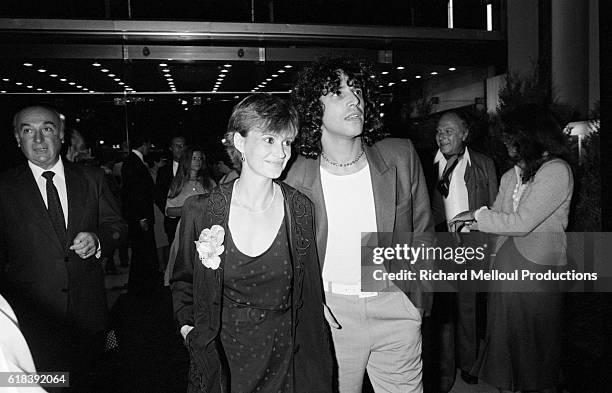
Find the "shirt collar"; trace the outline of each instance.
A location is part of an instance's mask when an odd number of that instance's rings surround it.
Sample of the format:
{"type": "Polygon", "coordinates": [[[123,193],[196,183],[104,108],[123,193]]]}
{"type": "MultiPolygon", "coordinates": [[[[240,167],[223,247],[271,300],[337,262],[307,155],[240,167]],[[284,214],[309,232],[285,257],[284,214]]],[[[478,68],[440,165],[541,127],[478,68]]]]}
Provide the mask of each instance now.
{"type": "Polygon", "coordinates": [[[173,160],[172,163],[173,176],[174,174],[175,176],[178,171],[179,162],[178,164],[178,162],[173,160]]]}
{"type": "Polygon", "coordinates": [[[144,158],[143,154],[139,151],[135,149],[132,149],[132,152],[138,156],[143,163],[144,163],[144,158]]]}
{"type": "MultiPolygon", "coordinates": [[[[446,163],[446,159],[439,149],[438,150],[434,159],[434,164],[439,162],[446,163]]],[[[470,150],[466,147],[464,152],[463,157],[467,162],[467,164],[471,166],[471,161],[469,151],[470,150]]]]}
{"type": "Polygon", "coordinates": [[[63,162],[61,156],[60,156],[58,160],[54,166],[49,169],[44,169],[34,164],[30,161],[27,162],[33,174],[35,179],[42,177],[42,174],[47,171],[51,171],[55,173],[55,177],[56,176],[62,179],[65,179],[63,162]]]}

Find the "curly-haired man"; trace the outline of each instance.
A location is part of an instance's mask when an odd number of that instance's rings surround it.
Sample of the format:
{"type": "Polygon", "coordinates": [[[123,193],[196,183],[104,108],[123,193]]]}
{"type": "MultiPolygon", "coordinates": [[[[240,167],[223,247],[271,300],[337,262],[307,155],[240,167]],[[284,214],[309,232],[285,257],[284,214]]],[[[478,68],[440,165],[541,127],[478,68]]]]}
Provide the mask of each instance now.
{"type": "MultiPolygon", "coordinates": [[[[289,169],[286,181],[307,195],[314,202],[318,252],[322,270],[326,300],[338,367],[338,384],[340,393],[361,392],[364,373],[366,369],[376,392],[422,392],[421,325],[423,313],[429,310],[431,299],[418,281],[389,282],[373,280],[361,266],[361,232],[378,232],[378,244],[403,242],[410,233],[431,233],[433,228],[427,188],[419,160],[411,141],[384,137],[374,86],[376,77],[367,64],[348,59],[328,59],[308,65],[301,73],[293,92],[293,98],[301,117],[300,129],[294,145],[301,154],[289,169]]],[[[384,265],[387,270],[410,269],[415,267],[396,262],[384,265]]]]}

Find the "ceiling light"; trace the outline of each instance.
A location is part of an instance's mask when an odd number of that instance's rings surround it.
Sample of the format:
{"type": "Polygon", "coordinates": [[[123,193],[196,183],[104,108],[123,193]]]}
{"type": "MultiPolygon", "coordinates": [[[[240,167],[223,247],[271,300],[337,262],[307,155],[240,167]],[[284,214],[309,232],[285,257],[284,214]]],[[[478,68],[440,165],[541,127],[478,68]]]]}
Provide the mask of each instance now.
{"type": "Polygon", "coordinates": [[[265,81],[261,82],[261,85],[266,85],[267,83],[268,82],[265,81]]]}
{"type": "Polygon", "coordinates": [[[95,91],[94,90],[90,90],[89,93],[95,93],[95,91]]]}
{"type": "Polygon", "coordinates": [[[2,90],[1,92],[0,90],[0,93],[4,93],[3,94],[8,92],[6,90],[2,90]]]}
{"type": "Polygon", "coordinates": [[[68,80],[64,78],[60,78],[60,81],[65,82],[68,80]]]}
{"type": "Polygon", "coordinates": [[[115,74],[109,73],[111,74],[107,74],[107,76],[112,78],[115,77],[115,74]]]}
{"type": "Polygon", "coordinates": [[[169,73],[170,71],[170,69],[166,68],[162,69],[161,71],[165,73],[169,73]]]}
{"type": "Polygon", "coordinates": [[[126,83],[122,82],[119,82],[118,85],[123,85],[126,83]]]}
{"type": "Polygon", "coordinates": [[[218,78],[217,81],[221,82],[224,80],[222,78],[218,78]]]}
{"type": "Polygon", "coordinates": [[[82,85],[78,85],[75,87],[79,88],[82,88],[82,85]]]}
{"type": "Polygon", "coordinates": [[[30,89],[34,88],[33,87],[32,85],[27,85],[26,87],[30,89]]]}
{"type": "Polygon", "coordinates": [[[114,81],[119,82],[120,80],[120,78],[114,78],[114,81]]]}
{"type": "Polygon", "coordinates": [[[407,79],[401,79],[401,82],[407,82],[407,79]]]}
{"type": "Polygon", "coordinates": [[[273,79],[274,78],[278,77],[278,74],[273,74],[271,75],[273,79]]]}
{"type": "Polygon", "coordinates": [[[159,66],[163,67],[167,67],[167,64],[165,63],[159,63],[159,66]]]}
{"type": "Polygon", "coordinates": [[[9,78],[3,78],[2,80],[6,82],[10,81],[9,80],[9,78]]]}
{"type": "Polygon", "coordinates": [[[420,79],[421,77],[421,75],[416,75],[415,77],[416,79],[420,79]]]}
{"type": "Polygon", "coordinates": [[[382,71],[381,74],[384,75],[388,74],[390,72],[386,71],[382,71]]]}
{"type": "MultiPolygon", "coordinates": [[[[251,92],[255,92],[257,90],[253,89],[252,88],[251,92]]],[[[3,92],[4,92],[4,91],[3,90],[3,92]]]]}
{"type": "Polygon", "coordinates": [[[395,68],[398,70],[404,70],[404,66],[399,66],[395,68]]]}
{"type": "Polygon", "coordinates": [[[384,102],[381,102],[380,105],[381,107],[385,105],[384,102]]]}
{"type": "Polygon", "coordinates": [[[88,91],[90,89],[87,88],[83,88],[84,91],[88,91]]]}
{"type": "Polygon", "coordinates": [[[231,64],[227,63],[229,64],[224,64],[224,67],[229,68],[233,67],[232,66],[232,64],[231,64]]]}
{"type": "Polygon", "coordinates": [[[267,78],[266,81],[268,81],[268,82],[272,80],[271,78],[267,78]]]}
{"type": "Polygon", "coordinates": [[[41,73],[43,73],[47,71],[46,69],[41,69],[43,68],[36,70],[41,73]]]}
{"type": "Polygon", "coordinates": [[[276,72],[280,73],[285,73],[285,70],[281,69],[276,72]]]}
{"type": "Polygon", "coordinates": [[[43,91],[43,89],[42,88],[38,88],[35,90],[39,91],[43,91]]]}
{"type": "Polygon", "coordinates": [[[50,74],[49,76],[54,78],[58,76],[57,74],[50,74]]]}
{"type": "Polygon", "coordinates": [[[95,62],[91,64],[93,65],[91,66],[97,67],[101,66],[101,64],[97,62],[95,62]]]}
{"type": "Polygon", "coordinates": [[[72,86],[76,85],[76,83],[74,82],[69,82],[68,84],[72,86]]]}
{"type": "Polygon", "coordinates": [[[51,93],[51,91],[49,90],[47,90],[46,93],[51,93]]]}
{"type": "Polygon", "coordinates": [[[376,76],[374,75],[370,75],[370,78],[374,79],[376,76]]]}
{"type": "Polygon", "coordinates": [[[457,69],[455,67],[451,67],[447,69],[450,71],[454,71],[457,69]]]}
{"type": "Polygon", "coordinates": [[[173,81],[173,78],[167,78],[167,81],[173,81]]]}
{"type": "Polygon", "coordinates": [[[223,73],[227,73],[230,71],[226,69],[223,69],[219,72],[223,73]]]}
{"type": "Polygon", "coordinates": [[[433,71],[429,74],[433,75],[437,75],[439,73],[435,71],[433,71]]]}
{"type": "Polygon", "coordinates": [[[23,83],[21,82],[16,82],[15,84],[19,86],[23,85],[23,83]]]}
{"type": "Polygon", "coordinates": [[[389,82],[388,85],[389,87],[394,85],[396,83],[392,82],[389,82]]]}
{"type": "Polygon", "coordinates": [[[383,88],[383,85],[380,85],[377,87],[382,88],[383,88]]]}
{"type": "Polygon", "coordinates": [[[107,69],[101,69],[100,71],[104,73],[106,73],[110,71],[107,69]]]}
{"type": "Polygon", "coordinates": [[[286,65],[283,67],[289,69],[292,68],[292,65],[287,64],[288,65],[286,65]]]}
{"type": "Polygon", "coordinates": [[[220,73],[219,78],[224,78],[227,76],[225,74],[221,74],[220,73]]]}
{"type": "Polygon", "coordinates": [[[26,63],[28,62],[22,64],[25,65],[23,66],[30,67],[34,65],[31,63],[26,63]]]}
{"type": "Polygon", "coordinates": [[[171,77],[172,75],[168,73],[164,74],[165,77],[171,77]]]}

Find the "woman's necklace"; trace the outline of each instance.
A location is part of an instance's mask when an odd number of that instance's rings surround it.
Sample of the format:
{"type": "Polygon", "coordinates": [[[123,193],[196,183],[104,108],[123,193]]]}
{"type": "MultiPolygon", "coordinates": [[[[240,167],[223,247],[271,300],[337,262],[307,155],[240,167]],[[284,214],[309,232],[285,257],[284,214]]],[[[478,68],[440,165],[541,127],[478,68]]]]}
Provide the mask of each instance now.
{"type": "Polygon", "coordinates": [[[351,166],[355,164],[361,159],[364,154],[364,150],[362,147],[361,151],[357,157],[351,161],[347,163],[338,163],[330,160],[325,154],[325,153],[321,152],[321,156],[325,162],[326,161],[329,164],[338,167],[347,167],[351,166]]]}
{"type": "Polygon", "coordinates": [[[231,200],[234,204],[246,210],[252,214],[258,214],[266,212],[272,205],[275,199],[276,191],[276,187],[273,182],[273,194],[270,200],[264,208],[259,210],[256,210],[251,207],[247,205],[242,203],[238,199],[239,189],[238,187],[240,183],[236,182],[235,191],[235,197],[231,200]]]}
{"type": "Polygon", "coordinates": [[[189,178],[188,183],[189,181],[190,186],[192,187],[192,191],[196,191],[197,189],[197,178],[193,179],[189,178]]]}

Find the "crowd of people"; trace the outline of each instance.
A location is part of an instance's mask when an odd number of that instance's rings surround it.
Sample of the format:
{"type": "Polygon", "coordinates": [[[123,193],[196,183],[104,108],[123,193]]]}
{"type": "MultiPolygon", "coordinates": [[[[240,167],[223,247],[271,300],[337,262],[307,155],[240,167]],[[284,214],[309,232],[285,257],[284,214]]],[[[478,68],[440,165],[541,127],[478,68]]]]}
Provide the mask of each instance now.
{"type": "MultiPolygon", "coordinates": [[[[472,126],[470,117],[462,110],[449,110],[438,117],[433,173],[426,173],[411,140],[386,137],[371,68],[361,61],[343,58],[314,62],[301,70],[290,100],[265,93],[245,97],[233,109],[223,141],[228,155],[208,166],[204,149],[177,135],[170,140],[171,163],[161,154],[148,158],[152,147],[148,135],[130,134],[131,149],[118,170],[120,186],[112,172],[74,164],[59,154],[65,137],[64,120],[56,109],[43,105],[30,106],[14,114],[14,138],[29,162],[0,175],[0,293],[5,297],[0,322],[18,320],[20,353],[0,338],[0,359],[16,359],[6,371],[70,370],[72,390],[77,392],[95,354],[102,351],[109,332],[103,273],[115,269],[113,255],[116,250],[129,259],[128,293],[144,296],[165,284],[172,292],[177,329],[189,353],[188,392],[323,392],[360,393],[366,372],[374,392],[449,392],[458,370],[466,383],[477,384],[479,379],[503,391],[555,392],[560,377],[562,296],[554,283],[533,283],[520,288],[514,283],[497,283],[486,292],[436,293],[428,280],[374,280],[362,266],[362,239],[371,232],[378,247],[401,244],[435,245],[435,233],[456,232],[467,240],[491,244],[487,268],[502,271],[560,269],[566,264],[565,235],[574,183],[563,133],[546,107],[528,103],[501,114],[502,138],[514,166],[498,180],[493,159],[469,147],[472,126]]],[[[387,271],[418,271],[424,265],[398,260],[383,265],[387,271]]]]}

